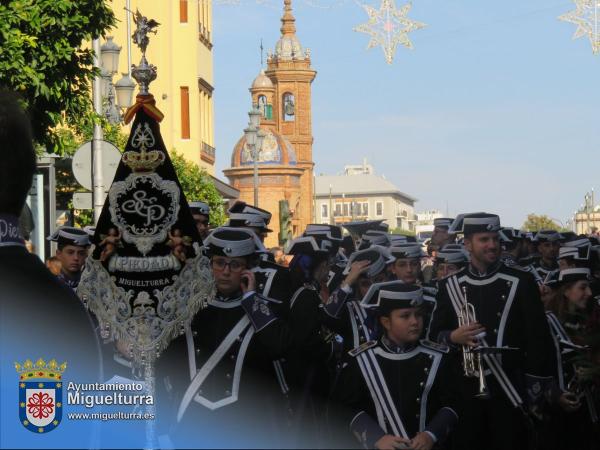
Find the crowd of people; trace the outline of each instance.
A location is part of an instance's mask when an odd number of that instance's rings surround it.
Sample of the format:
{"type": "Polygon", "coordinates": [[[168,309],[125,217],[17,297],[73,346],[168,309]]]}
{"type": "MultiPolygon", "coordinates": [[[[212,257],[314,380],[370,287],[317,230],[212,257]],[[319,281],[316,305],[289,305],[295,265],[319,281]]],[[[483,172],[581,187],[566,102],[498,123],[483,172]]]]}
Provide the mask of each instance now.
{"type": "MultiPolygon", "coordinates": [[[[355,222],[339,225],[311,224],[283,249],[266,250],[263,243],[272,213],[240,201],[233,204],[226,225],[210,229],[210,208],[200,200],[188,204],[202,242],[193,251],[208,258],[216,291],[157,359],[154,370],[159,432],[175,447],[210,436],[211,447],[389,448],[478,450],[551,449],[591,450],[598,448],[600,388],[600,245],[597,237],[546,230],[527,232],[502,226],[496,214],[474,213],[435,219],[433,236],[427,246],[410,236],[390,234],[382,221],[355,222]]],[[[56,256],[47,262],[48,270],[27,251],[18,230],[18,217],[35,168],[32,148],[19,111],[0,111],[0,142],[13,142],[1,152],[4,163],[0,167],[0,231],[0,270],[2,285],[2,329],[33,314],[43,330],[33,338],[42,340],[58,334],[89,349],[88,362],[102,355],[105,380],[118,370],[128,378],[135,377],[127,353],[118,344],[99,347],[100,333],[89,333],[98,322],[75,297],[94,231],[62,226],[49,238],[57,244],[56,256]],[[51,305],[34,305],[42,290],[56,298],[51,305]],[[21,124],[20,139],[2,120],[21,124]],[[47,310],[54,311],[52,326],[41,315],[47,310]],[[69,313],[63,317],[61,307],[69,307],[69,313]]],[[[100,261],[109,260],[121,237],[116,232],[95,243],[100,261]]],[[[12,342],[21,337],[6,334],[12,342]]]]}
{"type": "MultiPolygon", "coordinates": [[[[190,209],[204,244],[200,250],[209,258],[218,294],[196,315],[186,333],[173,341],[156,365],[166,433],[172,436],[199,423],[223,433],[224,442],[244,443],[229,435],[240,422],[261,435],[255,443],[317,447],[362,445],[366,448],[437,448],[478,449],[485,448],[594,449],[598,442],[598,384],[600,380],[600,244],[596,237],[551,231],[527,232],[501,227],[498,215],[478,213],[435,219],[434,234],[426,247],[413,237],[389,234],[382,221],[356,222],[343,225],[310,224],[302,235],[292,240],[285,252],[263,247],[271,213],[239,201],[230,210],[228,224],[209,231],[210,210],[204,202],[191,202],[190,209]]],[[[87,231],[63,226],[51,238],[59,243],[56,256],[62,265],[58,280],[75,290],[90,243],[87,231]]]]}

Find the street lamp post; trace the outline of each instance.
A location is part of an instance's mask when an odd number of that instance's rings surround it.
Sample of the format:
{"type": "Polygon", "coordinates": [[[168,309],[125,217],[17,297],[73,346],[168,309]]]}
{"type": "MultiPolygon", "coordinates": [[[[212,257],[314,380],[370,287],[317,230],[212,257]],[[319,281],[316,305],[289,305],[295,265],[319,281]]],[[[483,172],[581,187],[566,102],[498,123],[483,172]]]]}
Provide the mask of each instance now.
{"type": "Polygon", "coordinates": [[[113,84],[113,77],[118,71],[118,64],[121,48],[117,44],[113,42],[113,37],[109,36],[101,48],[101,69],[102,75],[105,85],[105,95],[107,102],[103,112],[108,121],[113,124],[118,124],[122,119],[122,115],[121,110],[129,108],[133,103],[133,94],[136,84],[131,78],[128,73],[123,73],[120,80],[113,84]]]}
{"type": "MultiPolygon", "coordinates": [[[[104,201],[104,183],[102,173],[101,142],[103,138],[103,131],[101,125],[95,120],[92,142],[92,198],[94,217],[94,224],[98,223],[101,213],[104,201]]],[[[101,94],[102,81],[100,77],[95,77],[93,84],[93,105],[96,114],[102,114],[102,92],[101,94]]],[[[92,44],[94,52],[94,65],[101,68],[101,48],[99,39],[94,39],[92,44]]]]}
{"type": "Polygon", "coordinates": [[[254,195],[254,205],[258,206],[259,202],[258,197],[258,188],[259,184],[258,177],[258,165],[259,153],[261,150],[266,134],[260,127],[260,118],[261,114],[256,104],[252,108],[248,114],[249,118],[249,122],[248,126],[244,131],[247,145],[249,146],[252,155],[253,163],[253,173],[254,195]]]}
{"type": "MultiPolygon", "coordinates": [[[[102,46],[99,39],[94,39],[92,45],[94,52],[94,65],[100,69],[101,76],[95,78],[93,84],[93,104],[95,113],[106,118],[111,124],[116,125],[122,120],[121,110],[128,108],[133,104],[133,94],[136,84],[127,73],[115,84],[111,81],[118,70],[118,64],[121,47],[113,42],[113,37],[107,37],[106,41],[102,46]],[[103,104],[106,99],[106,105],[103,104]]],[[[103,139],[103,131],[100,123],[95,123],[92,142],[92,192],[94,216],[94,223],[98,223],[104,202],[104,196],[105,188],[102,170],[102,164],[101,143],[103,139]]]]}
{"type": "Polygon", "coordinates": [[[258,159],[259,151],[261,151],[264,140],[266,134],[263,130],[259,128],[257,134],[255,149],[255,156],[253,157],[254,163],[254,171],[253,175],[254,187],[254,202],[257,207],[259,202],[258,199],[258,185],[259,181],[258,176],[258,159]]]}

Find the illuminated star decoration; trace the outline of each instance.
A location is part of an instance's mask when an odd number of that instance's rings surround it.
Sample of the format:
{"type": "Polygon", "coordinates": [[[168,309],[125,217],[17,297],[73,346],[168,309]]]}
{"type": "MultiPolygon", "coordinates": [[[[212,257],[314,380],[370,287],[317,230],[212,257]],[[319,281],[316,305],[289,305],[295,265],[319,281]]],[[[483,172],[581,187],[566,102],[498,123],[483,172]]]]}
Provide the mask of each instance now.
{"type": "Polygon", "coordinates": [[[577,25],[577,28],[573,36],[573,40],[587,35],[590,41],[593,53],[596,54],[600,52],[600,1],[596,0],[573,0],[576,6],[576,9],[563,15],[559,16],[559,20],[577,25]]]}
{"type": "Polygon", "coordinates": [[[357,32],[366,33],[372,37],[366,49],[370,49],[377,46],[381,46],[387,63],[391,64],[398,45],[399,43],[410,49],[414,48],[408,37],[408,33],[423,28],[427,24],[411,20],[407,16],[413,4],[408,3],[397,10],[394,0],[382,0],[379,11],[368,5],[362,5],[369,17],[368,22],[357,26],[353,30],[357,32]]]}

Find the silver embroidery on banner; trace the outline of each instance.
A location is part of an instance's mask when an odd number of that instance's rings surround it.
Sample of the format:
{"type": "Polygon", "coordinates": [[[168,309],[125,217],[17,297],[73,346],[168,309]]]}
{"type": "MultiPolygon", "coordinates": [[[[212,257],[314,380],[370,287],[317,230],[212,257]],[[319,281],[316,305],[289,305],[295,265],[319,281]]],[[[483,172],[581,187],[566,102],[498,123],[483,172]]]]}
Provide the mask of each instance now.
{"type": "Polygon", "coordinates": [[[146,255],[155,244],[164,242],[170,229],[177,221],[180,206],[179,201],[180,193],[176,182],[162,179],[157,173],[132,173],[124,181],[114,182],[109,193],[109,209],[112,221],[119,229],[125,242],[134,244],[140,253],[146,255]],[[158,202],[158,194],[168,207],[161,206],[158,202]],[[142,224],[132,221],[138,217],[142,219],[142,224]],[[155,193],[149,195],[148,191],[155,193]]]}

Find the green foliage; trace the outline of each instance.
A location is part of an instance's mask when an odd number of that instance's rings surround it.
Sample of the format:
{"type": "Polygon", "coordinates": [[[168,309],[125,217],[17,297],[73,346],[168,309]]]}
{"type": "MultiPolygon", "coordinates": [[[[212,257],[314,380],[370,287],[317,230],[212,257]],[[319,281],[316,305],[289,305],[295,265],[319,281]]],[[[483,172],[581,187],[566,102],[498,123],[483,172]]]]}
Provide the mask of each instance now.
{"type": "Polygon", "coordinates": [[[170,152],[170,157],[185,195],[188,202],[193,201],[202,201],[208,203],[210,207],[210,223],[213,228],[224,224],[226,219],[225,214],[224,202],[207,172],[191,162],[187,160],[180,154],[174,150],[170,152]]]}
{"type": "Polygon", "coordinates": [[[526,231],[552,230],[560,231],[561,227],[552,219],[545,215],[528,214],[526,221],[522,224],[521,230],[526,231]]]}
{"type": "Polygon", "coordinates": [[[292,238],[292,222],[291,224],[292,216],[289,207],[289,202],[286,200],[279,200],[279,214],[280,230],[278,238],[278,242],[281,247],[286,248],[287,244],[292,238]]]}
{"type": "Polygon", "coordinates": [[[416,235],[417,234],[413,231],[407,230],[399,227],[391,230],[390,233],[391,234],[401,235],[415,237],[416,235]]]}
{"type": "Polygon", "coordinates": [[[112,10],[103,0],[9,0],[0,2],[0,87],[20,93],[24,100],[31,119],[35,142],[51,153],[63,154],[73,143],[58,129],[62,124],[77,128],[79,120],[90,120],[91,102],[91,82],[97,71],[93,67],[93,53],[91,49],[81,47],[82,43],[96,36],[104,36],[106,31],[114,24],[115,20],[112,10]]]}

